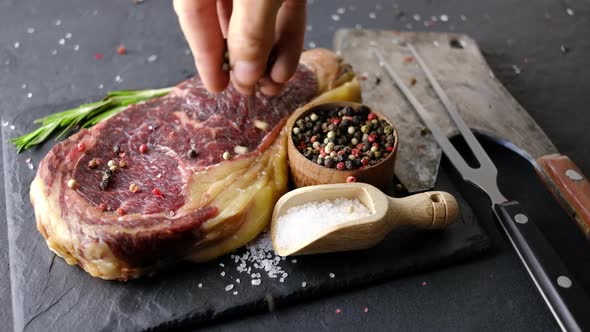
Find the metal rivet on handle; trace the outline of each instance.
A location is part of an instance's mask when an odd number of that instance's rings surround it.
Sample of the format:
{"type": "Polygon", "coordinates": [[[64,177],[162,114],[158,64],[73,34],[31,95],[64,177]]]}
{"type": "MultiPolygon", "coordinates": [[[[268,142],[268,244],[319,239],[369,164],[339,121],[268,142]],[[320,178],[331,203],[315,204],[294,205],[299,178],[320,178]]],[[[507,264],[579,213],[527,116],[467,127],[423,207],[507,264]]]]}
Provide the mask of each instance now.
{"type": "Polygon", "coordinates": [[[570,169],[569,169],[565,171],[565,175],[569,178],[574,181],[580,181],[584,179],[584,178],[581,174],[574,170],[570,169]]]}
{"type": "Polygon", "coordinates": [[[528,217],[526,215],[522,214],[516,214],[514,217],[515,221],[520,224],[526,224],[528,221],[528,217]]]}
{"type": "Polygon", "coordinates": [[[560,287],[564,288],[568,288],[572,286],[572,280],[565,276],[559,276],[557,279],[557,283],[560,287]]]}

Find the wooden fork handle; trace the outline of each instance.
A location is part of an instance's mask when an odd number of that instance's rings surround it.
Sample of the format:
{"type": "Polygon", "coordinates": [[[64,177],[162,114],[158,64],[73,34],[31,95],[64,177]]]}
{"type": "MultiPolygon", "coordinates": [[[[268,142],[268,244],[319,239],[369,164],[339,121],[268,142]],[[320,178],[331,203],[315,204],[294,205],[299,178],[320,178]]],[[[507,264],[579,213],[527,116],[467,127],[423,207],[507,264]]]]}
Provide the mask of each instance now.
{"type": "Polygon", "coordinates": [[[590,183],[581,171],[569,157],[563,155],[555,154],[541,157],[537,161],[541,168],[541,172],[540,176],[544,181],[546,185],[561,204],[572,216],[580,229],[589,240],[590,238],[590,183]]]}
{"type": "Polygon", "coordinates": [[[390,220],[396,224],[415,227],[423,229],[438,229],[443,228],[455,222],[459,212],[459,208],[456,199],[449,193],[438,191],[431,191],[418,194],[399,199],[392,199],[390,206],[393,215],[390,220]]]}

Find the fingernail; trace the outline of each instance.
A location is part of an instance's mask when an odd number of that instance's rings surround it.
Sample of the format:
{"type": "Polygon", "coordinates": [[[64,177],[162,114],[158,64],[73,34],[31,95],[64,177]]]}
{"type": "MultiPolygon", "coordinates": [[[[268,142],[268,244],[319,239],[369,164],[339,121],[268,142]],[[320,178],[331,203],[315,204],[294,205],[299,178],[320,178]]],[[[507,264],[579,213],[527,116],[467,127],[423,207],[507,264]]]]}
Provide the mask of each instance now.
{"type": "Polygon", "coordinates": [[[259,78],[260,74],[260,65],[257,63],[249,61],[237,61],[234,65],[232,69],[235,79],[243,86],[247,86],[255,84],[259,78]]]}

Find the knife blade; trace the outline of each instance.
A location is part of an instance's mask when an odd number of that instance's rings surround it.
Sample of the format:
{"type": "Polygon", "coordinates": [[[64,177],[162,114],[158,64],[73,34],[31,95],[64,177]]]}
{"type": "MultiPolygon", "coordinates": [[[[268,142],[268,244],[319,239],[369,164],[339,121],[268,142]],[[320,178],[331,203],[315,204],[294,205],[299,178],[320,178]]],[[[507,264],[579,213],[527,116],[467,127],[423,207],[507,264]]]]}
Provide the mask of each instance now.
{"type": "Polygon", "coordinates": [[[588,310],[590,299],[584,292],[579,283],[575,280],[553,248],[518,202],[508,200],[497,187],[497,170],[494,164],[456,110],[456,108],[442,89],[420,56],[410,43],[406,45],[414,56],[463,137],[479,163],[479,168],[470,167],[450,142],[439,126],[432,120],[428,112],[415,97],[393,68],[388,65],[381,54],[375,48],[373,51],[380,63],[428,127],[437,142],[464,180],[471,183],[486,193],[490,199],[492,210],[530,276],[563,331],[578,331],[590,329],[590,314],[588,310]]]}

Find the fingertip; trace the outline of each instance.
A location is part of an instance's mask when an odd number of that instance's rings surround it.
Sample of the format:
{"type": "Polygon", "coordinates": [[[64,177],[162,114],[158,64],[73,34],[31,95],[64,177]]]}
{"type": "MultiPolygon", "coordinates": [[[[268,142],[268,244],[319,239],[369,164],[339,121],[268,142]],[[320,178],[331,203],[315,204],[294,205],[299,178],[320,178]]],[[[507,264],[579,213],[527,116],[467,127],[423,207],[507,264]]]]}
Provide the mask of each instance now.
{"type": "Polygon", "coordinates": [[[264,95],[269,96],[274,96],[279,95],[282,91],[284,87],[285,84],[281,83],[274,82],[267,78],[265,78],[261,80],[259,84],[260,90],[264,95]]]}
{"type": "Polygon", "coordinates": [[[301,52],[301,50],[288,50],[289,53],[278,56],[272,68],[270,73],[270,77],[273,82],[280,83],[285,83],[290,80],[295,73],[298,65],[301,52]]]}
{"type": "Polygon", "coordinates": [[[246,95],[251,95],[255,93],[255,87],[253,86],[243,85],[238,81],[235,78],[235,73],[232,71],[230,74],[230,81],[233,88],[241,94],[246,95]]]}
{"type": "Polygon", "coordinates": [[[239,60],[234,63],[232,67],[233,77],[239,84],[246,87],[255,85],[263,74],[265,67],[262,63],[254,61],[239,60]]]}

